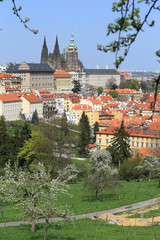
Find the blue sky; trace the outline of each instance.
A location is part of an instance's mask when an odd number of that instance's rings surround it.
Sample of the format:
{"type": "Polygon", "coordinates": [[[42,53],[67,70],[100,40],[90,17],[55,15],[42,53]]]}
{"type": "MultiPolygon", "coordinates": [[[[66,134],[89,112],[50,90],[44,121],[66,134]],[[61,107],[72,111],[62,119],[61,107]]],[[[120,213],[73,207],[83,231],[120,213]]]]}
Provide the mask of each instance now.
{"type": "MultiPolygon", "coordinates": [[[[113,64],[115,60],[114,54],[101,52],[97,50],[97,44],[107,45],[111,39],[106,37],[106,31],[108,23],[112,22],[115,17],[119,16],[112,12],[112,0],[31,0],[16,0],[17,7],[18,6],[22,5],[21,17],[30,17],[29,27],[40,30],[37,36],[33,34],[24,28],[24,27],[12,12],[12,0],[4,0],[4,2],[0,2],[0,28],[4,29],[0,33],[0,64],[4,64],[10,62],[15,62],[19,63],[23,61],[32,62],[39,62],[43,41],[44,35],[46,35],[48,48],[52,53],[54,47],[56,35],[58,35],[59,45],[62,53],[63,44],[68,45],[69,43],[71,33],[73,30],[76,45],[78,46],[79,56],[80,59],[86,68],[96,68],[97,64],[98,64],[100,68],[105,68],[106,64],[108,64],[109,68],[115,68],[113,64]]],[[[136,43],[131,47],[130,52],[125,61],[120,67],[120,69],[155,70],[159,70],[160,66],[154,53],[156,50],[160,49],[160,24],[158,25],[160,14],[158,11],[153,14],[154,19],[157,20],[154,28],[145,27],[145,31],[138,36],[136,43]]],[[[152,15],[150,19],[152,20],[152,15]]]]}

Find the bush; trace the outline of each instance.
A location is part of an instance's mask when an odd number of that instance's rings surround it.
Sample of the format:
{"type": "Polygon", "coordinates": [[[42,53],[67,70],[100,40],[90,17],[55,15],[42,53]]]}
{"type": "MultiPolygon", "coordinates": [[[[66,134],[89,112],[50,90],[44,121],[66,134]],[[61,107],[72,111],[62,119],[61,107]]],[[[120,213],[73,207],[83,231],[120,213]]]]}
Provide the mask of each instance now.
{"type": "Polygon", "coordinates": [[[139,166],[139,164],[141,160],[140,156],[135,158],[129,159],[125,159],[123,163],[121,164],[120,169],[120,178],[123,179],[133,179],[142,177],[142,172],[136,170],[136,166],[139,166]]]}

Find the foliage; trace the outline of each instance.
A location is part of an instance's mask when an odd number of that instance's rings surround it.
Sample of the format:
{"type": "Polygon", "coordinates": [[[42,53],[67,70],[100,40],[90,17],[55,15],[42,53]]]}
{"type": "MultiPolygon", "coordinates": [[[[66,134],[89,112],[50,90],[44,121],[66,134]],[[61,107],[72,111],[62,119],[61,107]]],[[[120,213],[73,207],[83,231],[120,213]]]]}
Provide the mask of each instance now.
{"type": "Polygon", "coordinates": [[[49,172],[47,172],[43,164],[40,163],[30,171],[19,169],[16,165],[12,171],[10,164],[7,164],[5,168],[5,173],[0,182],[1,188],[1,192],[5,196],[12,202],[16,200],[19,201],[17,205],[21,207],[24,219],[32,222],[32,231],[35,223],[39,218],[44,218],[46,222],[45,227],[44,240],[46,239],[49,221],[49,218],[58,216],[68,220],[69,216],[69,211],[66,206],[62,206],[56,207],[55,202],[63,195],[69,196],[69,191],[68,193],[69,187],[65,181],[60,180],[60,177],[52,178],[49,172]]]}
{"type": "Polygon", "coordinates": [[[146,92],[148,91],[149,87],[147,81],[141,81],[140,84],[141,89],[146,92]]]}
{"type": "Polygon", "coordinates": [[[129,134],[125,129],[123,120],[120,127],[121,128],[116,128],[116,132],[115,132],[111,142],[111,144],[107,150],[109,150],[112,156],[112,161],[115,165],[119,165],[119,169],[121,164],[124,160],[125,159],[131,157],[131,154],[129,140],[129,134]]]}
{"type": "Polygon", "coordinates": [[[101,94],[102,94],[103,90],[103,87],[99,87],[97,88],[98,96],[101,94]]]}
{"type": "Polygon", "coordinates": [[[36,109],[33,113],[31,121],[32,123],[38,125],[39,122],[38,113],[36,109]]]}
{"type": "Polygon", "coordinates": [[[103,149],[102,150],[98,150],[92,153],[90,158],[89,159],[89,168],[88,175],[85,180],[85,186],[96,193],[96,198],[98,197],[98,193],[101,192],[102,198],[103,202],[104,200],[104,190],[113,188],[116,184],[117,183],[116,180],[115,180],[118,173],[116,169],[112,168],[111,169],[110,163],[111,165],[112,158],[109,152],[103,149]]]}
{"type": "Polygon", "coordinates": [[[109,96],[110,94],[113,98],[117,98],[118,96],[118,92],[115,90],[113,90],[109,92],[109,96]]]}
{"type": "Polygon", "coordinates": [[[0,167],[4,167],[4,166],[9,159],[12,163],[13,164],[15,157],[14,152],[14,148],[12,142],[12,138],[9,134],[7,130],[7,127],[6,122],[4,116],[0,116],[0,167]],[[13,152],[13,156],[12,154],[13,152]]]}
{"type": "Polygon", "coordinates": [[[54,157],[53,155],[52,148],[49,142],[45,137],[43,133],[39,131],[33,131],[31,134],[31,138],[25,141],[23,146],[18,153],[19,165],[26,165],[35,164],[38,162],[42,162],[46,165],[44,166],[48,166],[54,157]],[[22,161],[26,160],[25,161],[25,162],[22,161]]]}
{"type": "Polygon", "coordinates": [[[114,1],[112,4],[112,11],[119,14],[120,16],[115,19],[114,23],[110,23],[107,28],[107,37],[111,34],[116,34],[118,39],[113,41],[109,44],[105,46],[99,45],[97,46],[99,50],[104,50],[102,51],[106,52],[110,51],[116,54],[116,61],[114,63],[117,69],[119,66],[124,60],[128,53],[131,46],[135,41],[139,33],[143,31],[143,28],[146,23],[149,27],[153,27],[155,23],[153,19],[149,24],[148,19],[150,15],[153,10],[160,10],[159,6],[157,5],[159,1],[157,0],[117,0],[119,1],[114,1]],[[146,10],[145,14],[140,14],[140,8],[141,7],[137,6],[144,3],[146,6],[146,10]],[[119,51],[120,53],[122,49],[124,49],[123,54],[119,56],[119,51]]]}
{"type": "Polygon", "coordinates": [[[58,173],[60,180],[64,180],[62,181],[67,180],[69,182],[73,182],[73,180],[77,179],[79,173],[79,169],[77,168],[75,164],[70,164],[66,166],[63,170],[59,170],[58,173]]]}
{"type": "Polygon", "coordinates": [[[65,110],[64,113],[62,117],[61,119],[60,117],[60,123],[61,129],[65,136],[67,136],[69,133],[69,129],[66,115],[65,110]]]}
{"type": "Polygon", "coordinates": [[[96,141],[96,132],[100,131],[99,130],[99,127],[98,122],[95,122],[93,130],[94,134],[93,141],[94,144],[96,141]]]}
{"type": "Polygon", "coordinates": [[[54,157],[52,161],[50,161],[51,164],[52,174],[56,172],[54,171],[61,170],[70,162],[70,157],[74,152],[75,147],[76,149],[77,141],[77,137],[76,135],[72,135],[68,130],[68,123],[66,122],[64,123],[67,123],[67,127],[63,126],[63,124],[65,120],[63,119],[59,119],[58,123],[59,127],[60,128],[54,127],[54,124],[43,124],[42,127],[42,132],[43,132],[46,139],[48,140],[51,147],[52,155],[53,153],[54,157]]]}
{"type": "Polygon", "coordinates": [[[81,90],[81,85],[79,80],[74,80],[73,82],[74,86],[72,90],[74,93],[79,93],[81,90]]]}
{"type": "Polygon", "coordinates": [[[79,155],[82,156],[86,157],[88,154],[88,145],[90,141],[90,135],[91,135],[90,131],[90,127],[88,119],[88,116],[83,112],[79,123],[80,133],[80,135],[78,147],[79,147],[78,152],[79,150],[79,155]]]}
{"type": "MultiPolygon", "coordinates": [[[[16,0],[13,0],[11,1],[13,5],[12,11],[13,9],[13,14],[17,16],[22,24],[24,25],[24,27],[33,33],[36,34],[38,33],[38,30],[36,29],[31,29],[28,25],[27,23],[31,20],[27,17],[25,17],[25,19],[22,18],[20,14],[21,10],[22,10],[22,6],[17,7],[16,4],[16,0]]],[[[0,0],[0,2],[3,2],[3,0],[0,0]]]]}
{"type": "Polygon", "coordinates": [[[129,88],[132,89],[134,89],[138,91],[140,87],[140,83],[139,85],[138,81],[134,80],[129,84],[129,88]]]}
{"type": "Polygon", "coordinates": [[[142,177],[142,175],[141,171],[137,171],[136,167],[141,163],[139,162],[143,160],[139,157],[135,157],[137,158],[125,159],[124,162],[121,164],[120,169],[120,175],[121,179],[134,179],[142,177]]]}
{"type": "Polygon", "coordinates": [[[160,177],[160,158],[156,157],[158,156],[152,155],[145,155],[143,159],[142,165],[141,163],[140,165],[136,167],[136,170],[142,170],[144,175],[148,177],[149,181],[150,180],[153,178],[160,177]]]}
{"type": "Polygon", "coordinates": [[[123,80],[121,80],[120,83],[120,89],[125,89],[129,88],[129,81],[123,80]]]}

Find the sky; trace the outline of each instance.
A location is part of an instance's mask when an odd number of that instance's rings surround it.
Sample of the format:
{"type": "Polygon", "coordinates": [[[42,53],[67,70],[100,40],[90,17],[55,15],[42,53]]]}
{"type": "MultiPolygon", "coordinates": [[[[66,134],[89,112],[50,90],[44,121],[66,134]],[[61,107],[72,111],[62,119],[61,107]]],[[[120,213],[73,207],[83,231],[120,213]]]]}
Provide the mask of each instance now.
{"type": "MultiPolygon", "coordinates": [[[[30,0],[15,0],[17,7],[22,6],[21,14],[22,18],[28,17],[32,20],[27,24],[33,29],[38,29],[39,33],[36,35],[27,30],[13,13],[12,8],[13,7],[12,0],[3,0],[3,2],[0,1],[0,26],[3,30],[0,33],[0,64],[5,64],[11,62],[21,63],[22,61],[39,63],[40,59],[44,36],[46,35],[47,44],[49,52],[53,52],[56,36],[58,34],[58,38],[60,50],[62,53],[63,45],[67,46],[70,42],[70,38],[72,31],[74,34],[75,44],[77,45],[79,58],[83,63],[85,68],[95,68],[99,65],[99,68],[105,68],[107,63],[109,68],[114,68],[115,55],[112,53],[106,53],[97,50],[97,44],[108,45],[114,38],[114,36],[108,37],[106,36],[108,24],[118,17],[118,14],[112,12],[112,0],[30,0]]],[[[120,67],[119,70],[148,70],[146,71],[160,70],[160,66],[155,55],[156,50],[160,49],[160,24],[159,22],[160,12],[157,11],[151,15],[150,20],[154,19],[156,20],[154,28],[145,27],[143,32],[141,32],[136,41],[132,46],[127,57],[120,67]]]]}

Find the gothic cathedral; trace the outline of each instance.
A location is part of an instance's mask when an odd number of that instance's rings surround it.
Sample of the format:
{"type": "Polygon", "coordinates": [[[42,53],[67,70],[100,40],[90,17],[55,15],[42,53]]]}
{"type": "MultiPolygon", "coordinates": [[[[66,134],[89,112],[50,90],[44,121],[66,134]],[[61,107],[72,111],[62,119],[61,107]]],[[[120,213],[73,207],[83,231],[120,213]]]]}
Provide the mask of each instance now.
{"type": "Polygon", "coordinates": [[[63,53],[61,54],[59,49],[58,38],[56,35],[56,40],[53,53],[48,53],[48,50],[46,42],[46,37],[44,37],[44,41],[41,54],[41,63],[47,63],[54,69],[60,70],[61,69],[68,71],[77,71],[81,69],[83,69],[83,65],[81,61],[78,58],[78,51],[77,47],[74,42],[73,32],[71,35],[70,43],[67,47],[67,48],[66,52],[64,47],[63,49],[63,53]]]}

